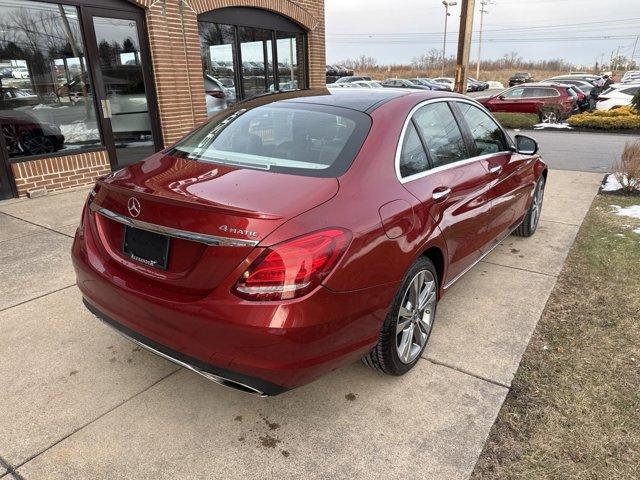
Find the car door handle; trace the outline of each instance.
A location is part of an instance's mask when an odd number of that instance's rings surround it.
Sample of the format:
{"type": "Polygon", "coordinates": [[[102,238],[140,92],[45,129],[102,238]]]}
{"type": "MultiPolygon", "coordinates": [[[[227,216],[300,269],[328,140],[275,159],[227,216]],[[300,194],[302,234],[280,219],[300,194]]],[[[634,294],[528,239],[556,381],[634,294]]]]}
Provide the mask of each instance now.
{"type": "Polygon", "coordinates": [[[497,173],[501,172],[502,168],[502,166],[500,165],[489,165],[488,170],[491,173],[497,173]]]}
{"type": "Polygon", "coordinates": [[[433,191],[432,196],[435,201],[440,201],[444,200],[449,196],[451,192],[451,188],[447,187],[439,187],[433,191]]]}

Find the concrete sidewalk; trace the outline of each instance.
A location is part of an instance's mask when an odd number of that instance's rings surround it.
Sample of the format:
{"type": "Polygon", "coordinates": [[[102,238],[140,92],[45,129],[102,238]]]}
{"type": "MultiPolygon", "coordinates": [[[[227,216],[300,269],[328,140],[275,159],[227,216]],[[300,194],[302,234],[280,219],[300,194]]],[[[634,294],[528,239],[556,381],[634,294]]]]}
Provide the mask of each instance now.
{"type": "Polygon", "coordinates": [[[382,376],[357,363],[339,370],[312,384],[274,398],[260,399],[218,386],[134,346],[97,321],[82,307],[69,259],[72,236],[87,192],[82,190],[37,199],[0,202],[0,373],[4,380],[0,395],[0,477],[35,479],[102,478],[171,479],[221,478],[334,479],[397,478],[462,479],[469,477],[584,216],[596,192],[602,175],[567,171],[551,171],[539,231],[530,240],[511,237],[455,285],[439,306],[438,322],[424,358],[411,373],[399,378],[382,376]]]}

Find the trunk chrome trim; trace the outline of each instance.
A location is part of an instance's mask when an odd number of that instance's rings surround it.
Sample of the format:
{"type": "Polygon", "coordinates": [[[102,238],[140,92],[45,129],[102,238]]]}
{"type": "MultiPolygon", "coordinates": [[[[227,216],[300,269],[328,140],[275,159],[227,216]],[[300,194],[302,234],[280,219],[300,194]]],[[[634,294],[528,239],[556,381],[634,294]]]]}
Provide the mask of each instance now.
{"type": "Polygon", "coordinates": [[[121,215],[110,210],[102,207],[92,202],[89,207],[92,212],[97,213],[116,222],[132,227],[172,237],[205,244],[211,246],[246,247],[255,247],[259,242],[254,240],[237,239],[198,233],[157,225],[121,215]]]}

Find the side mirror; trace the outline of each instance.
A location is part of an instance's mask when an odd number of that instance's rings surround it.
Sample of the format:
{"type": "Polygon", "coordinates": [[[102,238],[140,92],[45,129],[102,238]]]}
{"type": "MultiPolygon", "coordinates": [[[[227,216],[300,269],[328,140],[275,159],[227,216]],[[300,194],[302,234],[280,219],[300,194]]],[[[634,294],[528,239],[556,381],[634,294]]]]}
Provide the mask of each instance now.
{"type": "Polygon", "coordinates": [[[505,99],[504,95],[498,95],[498,96],[497,98],[501,100],[504,100],[505,99]]]}
{"type": "Polygon", "coordinates": [[[539,149],[537,141],[532,138],[527,136],[521,135],[515,135],[516,145],[516,152],[521,154],[528,155],[533,155],[537,153],[539,149]]]}

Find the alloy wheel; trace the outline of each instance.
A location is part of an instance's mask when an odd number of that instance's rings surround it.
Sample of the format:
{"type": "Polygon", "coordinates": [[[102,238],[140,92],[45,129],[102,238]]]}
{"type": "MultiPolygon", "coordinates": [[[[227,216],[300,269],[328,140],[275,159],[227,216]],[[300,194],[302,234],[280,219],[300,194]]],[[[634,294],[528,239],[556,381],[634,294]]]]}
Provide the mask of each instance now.
{"type": "Polygon", "coordinates": [[[531,208],[530,222],[530,226],[531,230],[535,230],[537,226],[540,217],[544,195],[544,190],[545,184],[544,179],[541,179],[537,187],[536,191],[534,195],[533,202],[531,208]]]}
{"type": "Polygon", "coordinates": [[[427,270],[422,270],[416,274],[408,286],[401,303],[396,323],[396,350],[401,363],[410,364],[420,355],[429,337],[432,327],[435,313],[436,297],[436,282],[431,272],[427,270]]]}
{"type": "Polygon", "coordinates": [[[550,111],[548,112],[544,112],[542,116],[542,123],[557,123],[557,115],[554,111],[550,111]]]}

